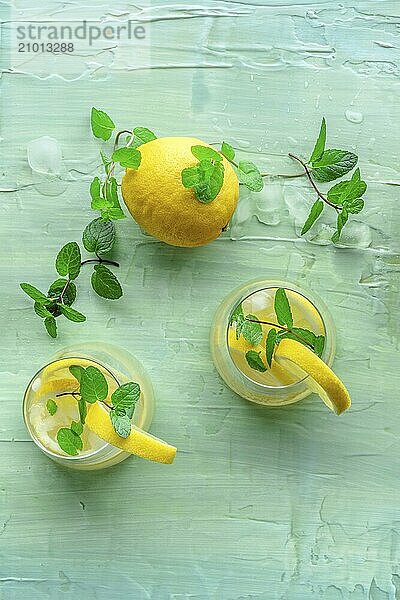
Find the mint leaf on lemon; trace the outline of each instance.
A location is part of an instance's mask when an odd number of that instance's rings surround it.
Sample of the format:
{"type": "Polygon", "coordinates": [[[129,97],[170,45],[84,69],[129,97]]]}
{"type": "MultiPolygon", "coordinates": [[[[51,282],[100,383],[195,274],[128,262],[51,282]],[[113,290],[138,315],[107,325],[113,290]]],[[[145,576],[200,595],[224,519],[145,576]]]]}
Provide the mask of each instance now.
{"type": "Polygon", "coordinates": [[[220,153],[213,149],[213,148],[201,145],[194,145],[191,149],[192,153],[199,161],[206,160],[216,161],[218,162],[222,161],[222,157],[220,153]]]}

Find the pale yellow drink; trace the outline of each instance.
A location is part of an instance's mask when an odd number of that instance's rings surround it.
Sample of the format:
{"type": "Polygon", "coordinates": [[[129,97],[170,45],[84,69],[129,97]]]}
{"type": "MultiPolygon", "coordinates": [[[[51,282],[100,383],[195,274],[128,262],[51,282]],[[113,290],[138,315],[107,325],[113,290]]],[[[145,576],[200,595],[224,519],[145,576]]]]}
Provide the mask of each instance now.
{"type": "Polygon", "coordinates": [[[328,309],[321,299],[312,291],[287,281],[262,279],[248,282],[235,289],[222,301],[215,314],[211,328],[210,347],[214,364],[221,377],[232,390],[242,397],[257,403],[272,406],[280,406],[296,402],[312,393],[306,373],[296,375],[296,370],[291,366],[287,368],[273,359],[271,367],[267,366],[266,353],[266,338],[272,325],[262,324],[262,338],[258,346],[252,346],[242,335],[236,340],[236,326],[230,323],[235,310],[241,303],[244,316],[253,315],[260,321],[265,321],[275,324],[276,331],[281,331],[274,309],[274,298],[278,288],[284,288],[291,307],[294,327],[306,329],[318,336],[324,336],[325,342],[321,358],[329,367],[332,363],[335,351],[335,327],[328,309]],[[246,358],[247,351],[259,352],[265,371],[261,372],[250,367],[246,358]]]}
{"type": "MultiPolygon", "coordinates": [[[[106,378],[109,389],[109,394],[106,403],[111,405],[111,395],[118,386],[117,382],[110,372],[96,362],[80,358],[75,360],[69,358],[59,360],[52,363],[39,372],[31,384],[33,395],[28,410],[28,418],[31,425],[32,433],[47,450],[61,456],[68,456],[60,447],[57,440],[57,434],[60,428],[69,428],[72,421],[79,422],[80,416],[76,392],[79,390],[79,384],[69,371],[69,366],[75,364],[85,368],[91,365],[98,368],[106,378]],[[49,413],[48,400],[53,400],[58,408],[54,414],[49,413]]],[[[83,444],[83,449],[78,453],[81,458],[105,446],[105,442],[83,425],[83,431],[81,437],[83,444]]]]}
{"type": "MultiPolygon", "coordinates": [[[[133,414],[132,425],[147,431],[151,423],[154,410],[154,394],[149,376],[139,361],[127,351],[107,343],[87,343],[76,346],[72,346],[57,353],[49,363],[37,372],[28,385],[24,395],[23,412],[25,423],[33,441],[44,453],[58,463],[71,468],[89,470],[109,467],[132,455],[131,454],[105,441],[99,437],[84,424],[82,436],[83,447],[76,456],[67,455],[60,447],[57,440],[57,434],[60,428],[70,428],[72,421],[80,422],[80,415],[78,405],[78,395],[73,393],[79,390],[79,383],[71,374],[68,368],[72,365],[77,365],[85,368],[91,365],[99,369],[106,379],[108,386],[108,396],[100,408],[107,413],[108,409],[106,404],[111,405],[111,395],[118,386],[131,381],[139,384],[141,392],[133,414]],[[57,410],[53,415],[49,411],[47,405],[49,398],[57,403],[57,410]]],[[[90,404],[86,403],[86,408],[90,409],[90,404]]]]}
{"type": "MultiPolygon", "coordinates": [[[[258,320],[271,323],[275,325],[262,324],[263,338],[257,346],[253,346],[241,336],[236,339],[236,324],[229,326],[228,333],[228,344],[230,355],[235,365],[245,376],[258,383],[270,386],[286,386],[294,383],[300,379],[283,368],[274,360],[265,372],[260,372],[250,367],[246,359],[246,351],[251,350],[260,351],[262,360],[266,365],[266,341],[269,330],[273,328],[277,331],[284,331],[283,327],[279,326],[274,309],[274,298],[278,288],[272,287],[254,292],[242,301],[242,307],[244,315],[254,315],[258,320]]],[[[325,328],[320,314],[315,305],[299,292],[287,289],[286,293],[291,309],[295,327],[306,329],[317,335],[325,335],[325,328]]]]}

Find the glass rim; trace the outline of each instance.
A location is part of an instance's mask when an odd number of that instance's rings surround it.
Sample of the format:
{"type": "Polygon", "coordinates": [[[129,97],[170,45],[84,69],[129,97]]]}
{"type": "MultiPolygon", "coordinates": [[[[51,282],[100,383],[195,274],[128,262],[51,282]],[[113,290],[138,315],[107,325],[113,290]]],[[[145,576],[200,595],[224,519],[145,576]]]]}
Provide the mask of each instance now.
{"type": "Polygon", "coordinates": [[[89,458],[92,458],[108,447],[117,449],[122,451],[111,444],[104,441],[104,444],[100,447],[88,453],[74,456],[59,454],[45,447],[33,432],[28,422],[26,408],[28,391],[31,387],[33,382],[44,369],[53,364],[66,360],[85,360],[99,366],[109,374],[119,386],[118,380],[111,370],[99,362],[91,358],[72,356],[70,357],[58,358],[47,363],[40,368],[33,376],[30,380],[25,390],[23,400],[23,416],[25,425],[34,443],[46,454],[59,460],[75,461],[80,460],[85,460],[89,458]]]}
{"type": "MultiPolygon", "coordinates": [[[[232,357],[229,346],[228,337],[229,335],[230,319],[237,306],[256,293],[265,290],[276,289],[280,286],[274,285],[256,288],[241,299],[237,301],[230,312],[226,330],[226,337],[225,339],[229,357],[236,371],[250,383],[265,390],[288,391],[304,383],[311,377],[307,374],[302,378],[288,385],[274,386],[266,384],[256,381],[247,375],[237,366],[232,357]]],[[[326,324],[322,314],[318,306],[308,297],[304,293],[290,287],[284,286],[285,291],[287,290],[299,295],[312,304],[321,319],[323,326],[326,340],[328,336],[326,324]]],[[[325,340],[324,351],[328,347],[325,340]]],[[[252,283],[256,284],[258,280],[253,281],[248,284],[252,283]]],[[[297,286],[288,282],[290,285],[297,286]]]]}

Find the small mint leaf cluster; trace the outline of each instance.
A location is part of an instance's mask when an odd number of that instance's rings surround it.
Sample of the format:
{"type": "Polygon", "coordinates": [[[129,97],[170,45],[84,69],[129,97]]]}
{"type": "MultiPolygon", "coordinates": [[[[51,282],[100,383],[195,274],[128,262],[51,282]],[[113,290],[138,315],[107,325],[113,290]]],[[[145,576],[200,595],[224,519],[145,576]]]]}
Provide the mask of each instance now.
{"type": "MultiPolygon", "coordinates": [[[[138,383],[129,382],[117,387],[111,395],[111,406],[106,402],[109,392],[108,383],[103,373],[97,367],[89,366],[85,368],[79,365],[72,365],[68,368],[72,376],[76,379],[79,386],[76,391],[58,394],[58,396],[72,395],[77,401],[80,418],[78,422],[72,421],[70,427],[60,428],[57,433],[57,440],[60,447],[67,455],[76,456],[83,450],[83,445],[82,435],[87,413],[87,404],[93,404],[97,402],[101,402],[108,407],[111,422],[117,434],[124,438],[128,437],[131,431],[131,423],[136,405],[140,398],[141,391],[138,383]]],[[[46,404],[49,414],[54,415],[59,408],[53,399],[49,399],[46,404]]]]}
{"type": "Polygon", "coordinates": [[[252,314],[244,315],[242,302],[233,311],[229,321],[229,326],[235,326],[236,339],[239,339],[241,335],[251,346],[258,346],[261,342],[263,335],[262,325],[269,325],[270,329],[267,335],[265,345],[265,350],[267,365],[265,364],[261,355],[261,351],[252,350],[248,350],[245,355],[246,360],[251,369],[261,372],[265,372],[271,366],[275,350],[283,338],[289,338],[297,341],[306,346],[320,357],[323,351],[325,343],[325,336],[318,335],[307,329],[294,326],[292,311],[290,305],[285,289],[279,287],[275,293],[274,302],[274,310],[276,317],[277,323],[262,321],[252,314]]]}

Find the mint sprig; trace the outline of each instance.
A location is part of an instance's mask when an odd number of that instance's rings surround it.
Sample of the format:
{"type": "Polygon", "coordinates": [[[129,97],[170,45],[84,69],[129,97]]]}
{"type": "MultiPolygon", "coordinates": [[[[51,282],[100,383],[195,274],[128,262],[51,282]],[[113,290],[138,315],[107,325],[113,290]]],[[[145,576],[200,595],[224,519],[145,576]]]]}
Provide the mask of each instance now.
{"type": "Polygon", "coordinates": [[[251,368],[260,372],[265,372],[267,367],[271,367],[274,354],[276,348],[283,339],[288,338],[295,340],[306,346],[320,357],[321,357],[325,344],[325,336],[316,334],[309,330],[295,326],[293,320],[293,315],[288,297],[284,288],[277,288],[274,299],[274,309],[277,320],[277,323],[261,320],[255,316],[250,314],[245,316],[243,310],[242,303],[238,304],[233,311],[229,321],[229,326],[235,327],[237,340],[242,336],[253,346],[258,346],[263,338],[262,325],[269,325],[270,329],[266,338],[265,351],[267,366],[264,362],[261,355],[261,351],[253,350],[248,350],[245,355],[246,360],[251,368]],[[251,323],[252,328],[248,329],[251,323]]]}
{"type": "Polygon", "coordinates": [[[326,195],[321,192],[315,182],[330,182],[345,175],[355,167],[359,158],[353,153],[345,150],[331,149],[325,149],[326,139],[326,121],[323,117],[319,135],[308,163],[293,154],[288,155],[301,164],[313,188],[317,195],[317,199],[314,203],[307,219],[301,231],[301,235],[307,233],[321,214],[325,205],[332,207],[337,212],[337,225],[336,230],[331,239],[335,243],[339,242],[342,230],[348,220],[350,214],[358,214],[364,207],[364,201],[361,197],[367,191],[367,183],[362,180],[359,167],[355,170],[350,180],[341,181],[330,188],[326,195]]]}
{"type": "Polygon", "coordinates": [[[33,308],[36,315],[42,319],[47,333],[53,338],[57,337],[57,327],[56,318],[63,316],[68,320],[79,324],[86,320],[86,316],[72,307],[77,295],[77,289],[75,282],[81,271],[82,266],[92,263],[95,263],[92,279],[93,290],[101,297],[115,299],[121,297],[123,292],[117,278],[105,265],[120,266],[116,262],[103,258],[103,255],[111,251],[115,241],[115,234],[114,227],[111,221],[103,221],[96,219],[87,226],[83,235],[83,245],[90,252],[94,252],[97,258],[82,260],[80,246],[75,242],[69,242],[61,248],[56,258],[55,264],[58,274],[65,277],[57,279],[50,285],[47,295],[28,283],[21,283],[20,287],[34,302],[33,308]]]}
{"type": "Polygon", "coordinates": [[[198,163],[194,166],[183,169],[181,173],[181,177],[182,185],[186,188],[193,189],[196,199],[203,204],[207,204],[213,201],[217,196],[222,188],[224,177],[224,168],[222,155],[210,147],[199,145],[194,145],[191,149],[193,156],[198,159],[198,163]]]}
{"type": "MultiPolygon", "coordinates": [[[[76,456],[83,450],[83,444],[82,435],[87,412],[87,404],[93,404],[97,402],[103,403],[109,410],[110,419],[114,429],[120,437],[127,438],[131,431],[131,423],[136,405],[140,398],[141,390],[138,383],[130,382],[123,384],[115,389],[111,396],[111,405],[107,401],[109,390],[107,381],[101,370],[91,365],[85,368],[80,365],[70,365],[69,370],[79,385],[76,391],[59,393],[57,397],[72,395],[77,402],[80,421],[72,421],[70,427],[63,427],[57,431],[57,440],[60,447],[67,455],[76,456]]],[[[57,410],[57,404],[53,399],[49,399],[46,404],[48,412],[53,416],[57,410]]]]}

